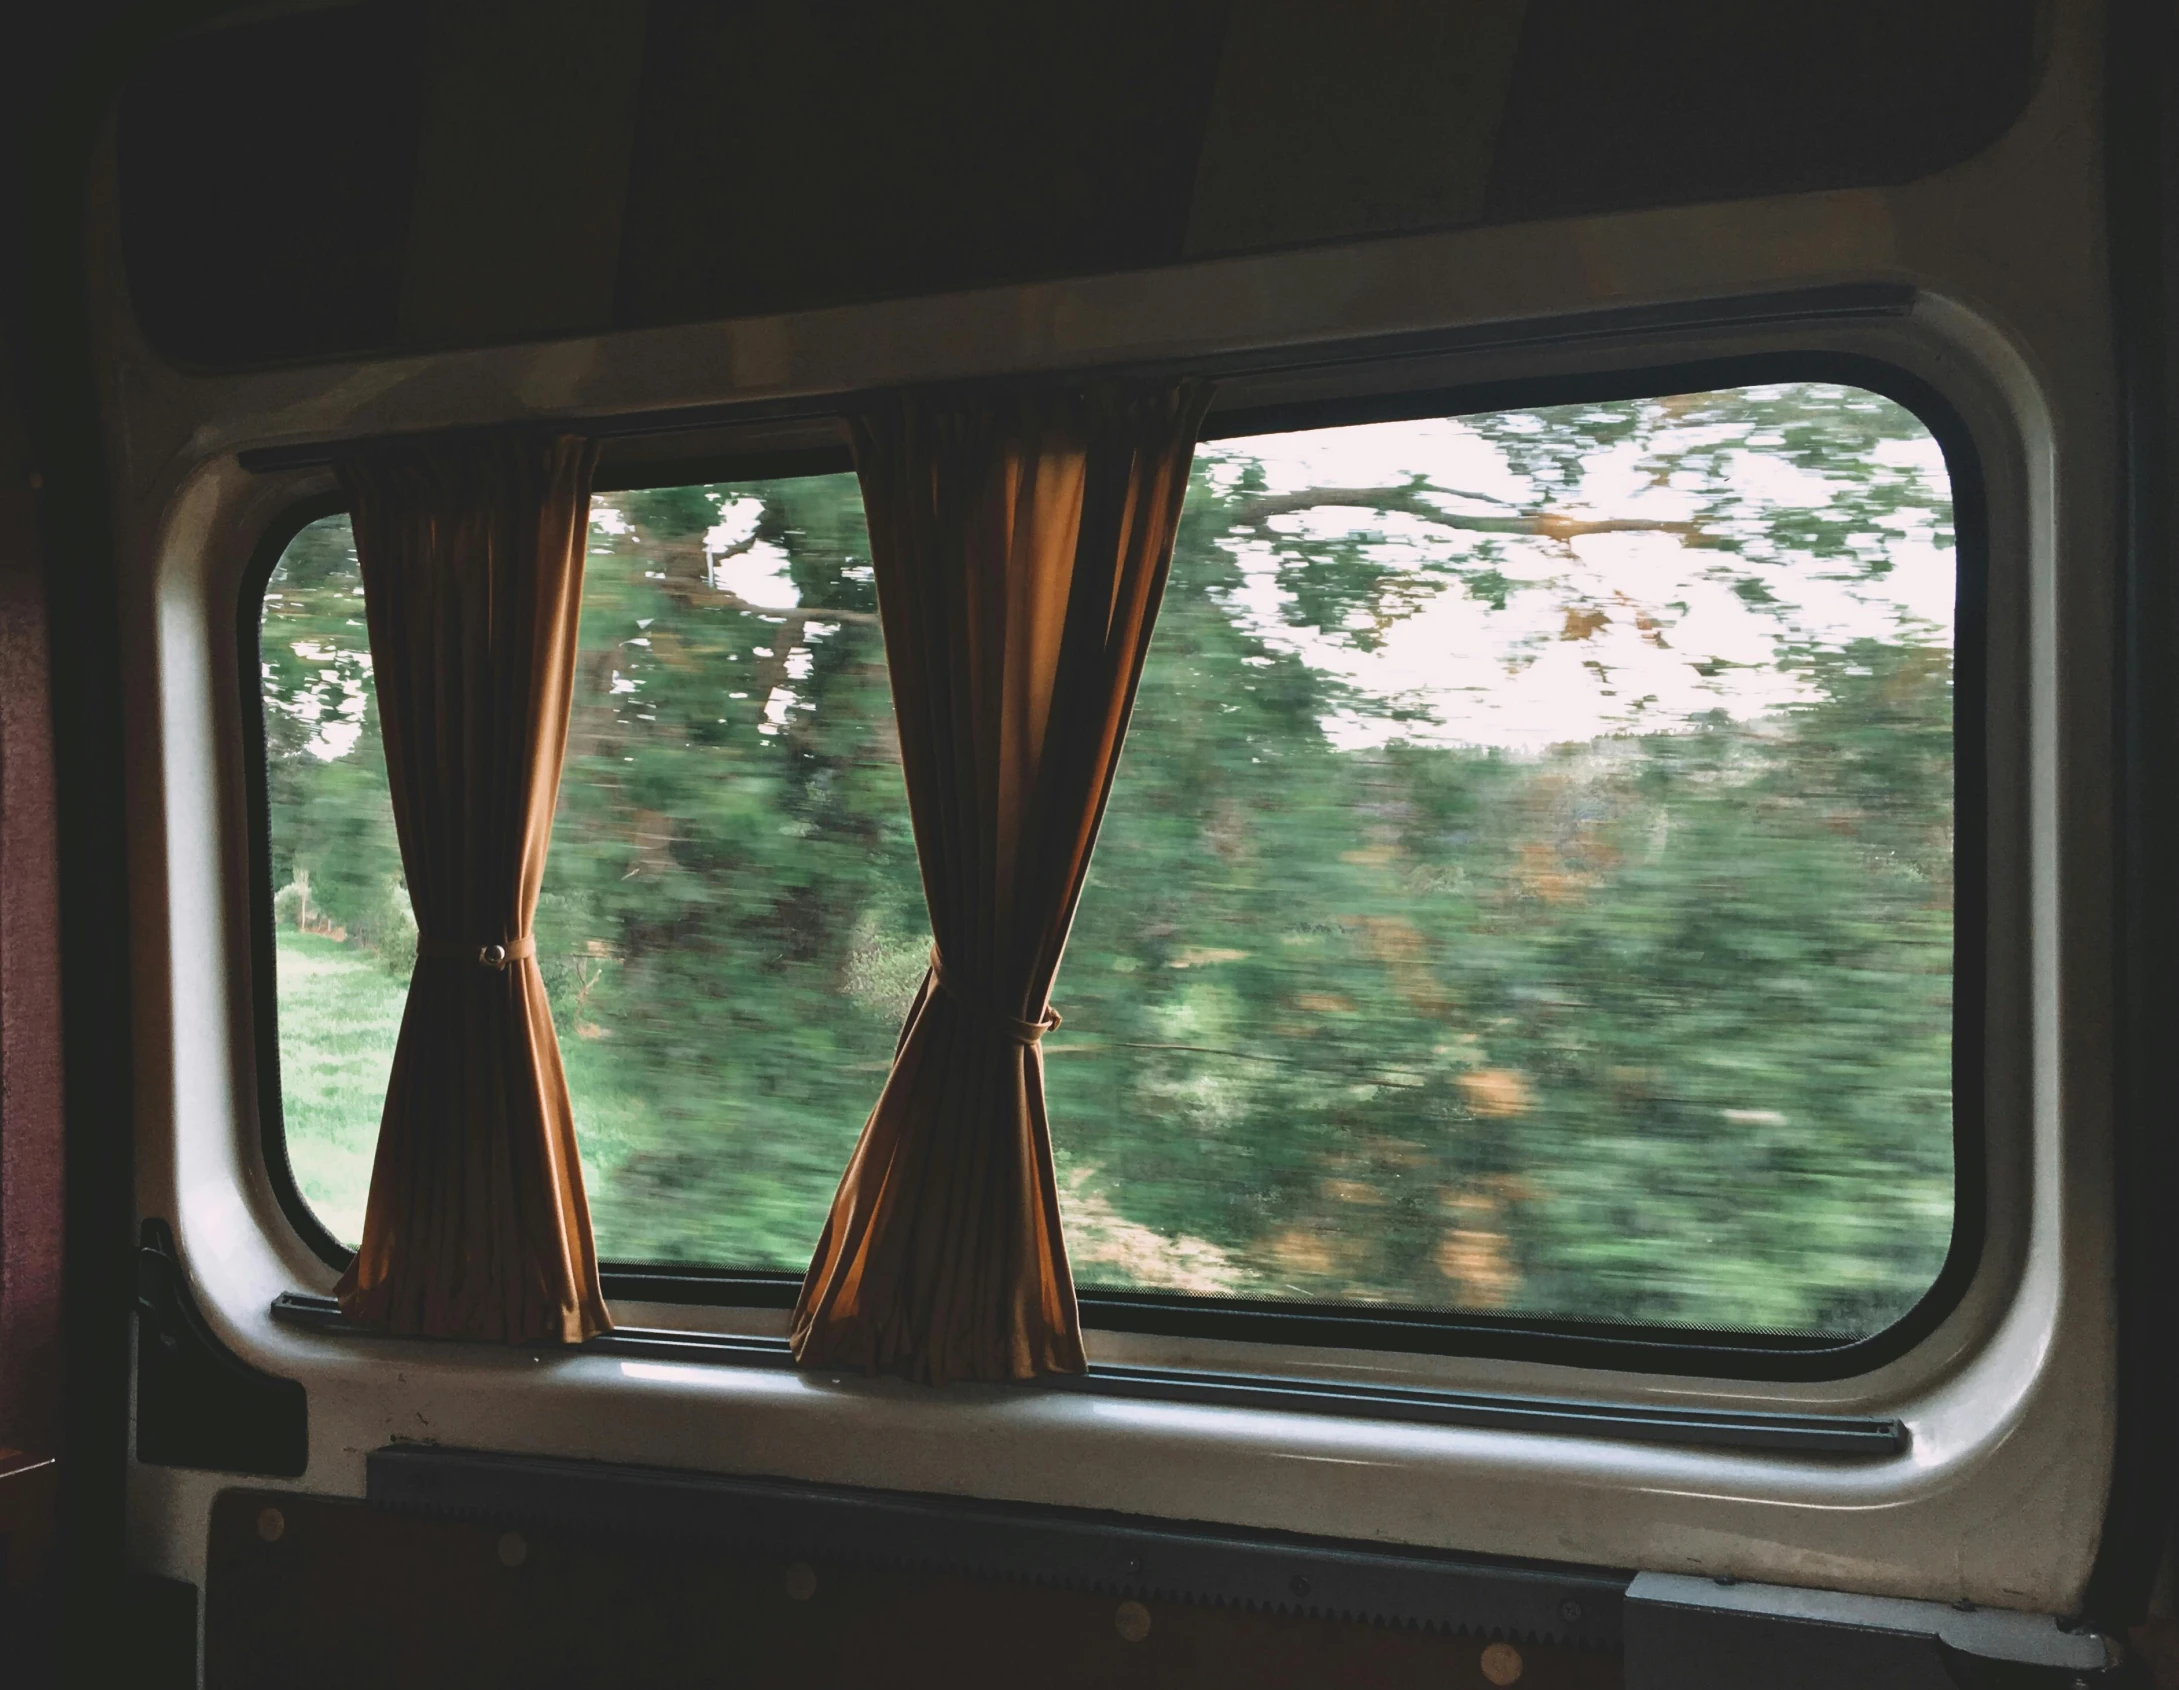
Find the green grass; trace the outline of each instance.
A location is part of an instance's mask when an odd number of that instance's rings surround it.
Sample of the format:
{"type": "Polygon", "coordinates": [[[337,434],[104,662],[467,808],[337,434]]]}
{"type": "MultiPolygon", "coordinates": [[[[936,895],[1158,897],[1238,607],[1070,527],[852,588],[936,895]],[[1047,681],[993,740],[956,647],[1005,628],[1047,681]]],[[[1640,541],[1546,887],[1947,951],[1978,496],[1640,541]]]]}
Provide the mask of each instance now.
{"type": "Polygon", "coordinates": [[[406,994],[406,983],[357,946],[320,935],[282,929],[277,937],[281,1086],[288,1152],[298,1185],[321,1222],[342,1242],[352,1247],[360,1238],[380,1115],[406,994]]]}
{"type": "MultiPolygon", "coordinates": [[[[298,1185],[320,1222],[351,1248],[360,1240],[384,1097],[407,991],[407,980],[353,943],[282,927],[277,934],[278,1008],[282,1100],[288,1155],[298,1185]]],[[[576,1111],[585,1185],[596,1214],[601,1254],[612,1257],[616,1220],[614,1169],[655,1139],[651,1103],[625,1091],[587,1040],[566,1039],[561,1050],[576,1111]]]]}

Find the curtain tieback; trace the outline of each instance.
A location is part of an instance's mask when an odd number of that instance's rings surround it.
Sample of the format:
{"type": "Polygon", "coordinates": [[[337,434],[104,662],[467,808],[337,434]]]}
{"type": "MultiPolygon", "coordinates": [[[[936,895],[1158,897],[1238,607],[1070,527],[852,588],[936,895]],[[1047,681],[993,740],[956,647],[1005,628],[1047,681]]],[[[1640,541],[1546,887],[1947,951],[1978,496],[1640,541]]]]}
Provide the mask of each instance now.
{"type": "Polygon", "coordinates": [[[997,1009],[978,996],[966,992],[951,979],[935,943],[930,951],[930,972],[935,983],[958,1005],[1013,1042],[1028,1046],[1036,1044],[1044,1034],[1062,1025],[1060,1013],[1048,1006],[1042,1019],[1037,1021],[1025,1021],[997,1009]]]}
{"type": "Polygon", "coordinates": [[[504,942],[478,943],[454,940],[419,938],[416,953],[419,959],[467,961],[495,971],[502,970],[511,962],[533,957],[536,949],[533,935],[523,935],[504,942]]]}

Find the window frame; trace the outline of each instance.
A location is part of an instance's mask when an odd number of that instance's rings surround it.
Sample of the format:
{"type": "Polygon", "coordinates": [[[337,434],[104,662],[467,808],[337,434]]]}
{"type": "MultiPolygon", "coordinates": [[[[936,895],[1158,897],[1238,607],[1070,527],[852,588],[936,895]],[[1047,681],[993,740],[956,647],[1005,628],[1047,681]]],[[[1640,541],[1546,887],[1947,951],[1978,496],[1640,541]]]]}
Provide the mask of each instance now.
{"type": "MultiPolygon", "coordinates": [[[[1870,391],[1907,409],[1940,445],[1952,491],[1957,613],[1953,652],[1954,948],[1952,1010],[1953,1227],[1943,1265],[1921,1298],[1890,1326],[1846,1343],[1779,1333],[1559,1320],[1447,1310],[1235,1298],[1077,1287],[1083,1327],[1092,1331],[1287,1347],[1519,1362],[1639,1374],[1784,1383],[1842,1382],[1874,1371],[1914,1350],[1957,1309],[1981,1269],[1990,1224],[1985,1095],[1987,1055],[1989,495],[1973,431],[1935,384],[1877,355],[1834,350],[1764,351],[1447,385],[1399,385],[1424,360],[1360,348],[1329,365],[1364,377],[1350,392],[1213,408],[1200,437],[1206,441],[1318,428],[1656,397],[1791,382],[1822,382],[1870,391]]],[[[306,525],[347,510],[340,494],[319,492],[290,503],[263,531],[239,584],[236,627],[246,803],[259,1153],[279,1210],[311,1253],[338,1272],[352,1259],[302,1196],[289,1159],[280,1076],[261,642],[264,593],[283,553],[306,525]]],[[[654,449],[698,433],[700,422],[630,433],[655,448],[600,468],[599,492],[836,472],[851,467],[844,446],[728,447],[669,457],[654,449]]],[[[773,1311],[793,1307],[801,1275],[701,1265],[601,1261],[601,1278],[608,1301],[773,1311]]],[[[833,425],[853,407],[852,396],[794,413],[800,433],[816,418],[833,425]]]]}

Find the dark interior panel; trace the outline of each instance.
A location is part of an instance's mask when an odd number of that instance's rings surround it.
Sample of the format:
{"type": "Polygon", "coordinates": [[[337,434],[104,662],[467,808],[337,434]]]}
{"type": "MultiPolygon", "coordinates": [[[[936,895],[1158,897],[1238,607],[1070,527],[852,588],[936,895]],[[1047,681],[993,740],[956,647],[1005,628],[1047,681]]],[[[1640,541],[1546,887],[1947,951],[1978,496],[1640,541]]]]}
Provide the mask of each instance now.
{"type": "Polygon", "coordinates": [[[623,327],[808,308],[856,300],[1161,264],[1179,258],[1208,103],[1229,10],[1226,0],[1137,0],[1086,8],[1011,8],[1001,29],[981,3],[902,7],[860,0],[816,6],[653,0],[622,254],[617,317],[623,327]]]}
{"type": "Polygon", "coordinates": [[[733,1552],[684,1540],[441,1519],[283,1492],[231,1490],[214,1507],[207,1575],[205,1683],[223,1690],[308,1684],[320,1690],[400,1685],[409,1690],[526,1686],[939,1686],[952,1690],[1021,1685],[1242,1687],[1257,1690],[1367,1684],[1389,1690],[1480,1690],[1517,1681],[1526,1690],[1609,1690],[1620,1683],[1619,1657],[1517,1638],[1371,1625],[1366,1621],[1205,1605],[877,1565],[733,1552]]]}
{"type": "Polygon", "coordinates": [[[539,9],[373,0],[182,37],[151,56],[120,101],[118,174],[127,274],[145,332],[172,359],[214,367],[669,324],[1147,267],[1339,238],[1909,180],[1974,154],[2015,119],[2033,85],[2035,0],[1835,0],[1783,9],[1749,0],[1675,0],[1634,9],[1585,0],[1510,1],[1451,13],[1401,0],[1361,7],[1330,34],[1283,0],[1192,0],[997,14],[985,0],[922,8],[671,0],[539,9]],[[551,37],[563,76],[536,73],[532,37],[551,37]]]}
{"type": "Polygon", "coordinates": [[[2024,106],[2034,78],[2035,0],[1815,0],[1790,6],[1666,0],[1630,6],[1605,0],[1531,0],[1494,163],[1486,218],[1498,222],[1907,181],[1967,158],[1996,140],[2024,106]]]}
{"type": "Polygon", "coordinates": [[[406,6],[366,5],[306,13],[172,39],[152,53],[121,96],[116,139],[121,233],[132,298],[145,333],[160,351],[181,363],[228,366],[383,349],[395,340],[415,176],[420,61],[412,12],[406,6]]]}

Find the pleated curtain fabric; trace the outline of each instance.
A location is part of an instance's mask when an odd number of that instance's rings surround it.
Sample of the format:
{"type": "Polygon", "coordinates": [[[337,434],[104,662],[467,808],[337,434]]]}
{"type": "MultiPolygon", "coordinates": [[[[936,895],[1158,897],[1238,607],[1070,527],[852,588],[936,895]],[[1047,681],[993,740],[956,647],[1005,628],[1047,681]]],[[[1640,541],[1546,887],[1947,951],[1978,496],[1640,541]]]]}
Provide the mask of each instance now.
{"type": "Polygon", "coordinates": [[[931,966],[901,1031],[895,1062],[840,1184],[791,1322],[799,1363],[896,1372],[920,1381],[1009,1380],[1084,1369],[1079,1318],[1061,1229],[1038,1037],[1057,1020],[1047,1006],[1111,784],[1169,562],[1207,388],[1189,382],[1156,389],[901,395],[856,419],[854,447],[866,509],[909,802],[935,944],[931,966]]]}
{"type": "Polygon", "coordinates": [[[610,1326],[601,1290],[568,1093],[532,933],[567,735],[595,445],[566,437],[372,449],[338,465],[353,521],[394,814],[420,941],[384,1108],[361,1245],[337,1290],[345,1314],[385,1333],[549,1345],[576,1343],[610,1326]]]}

